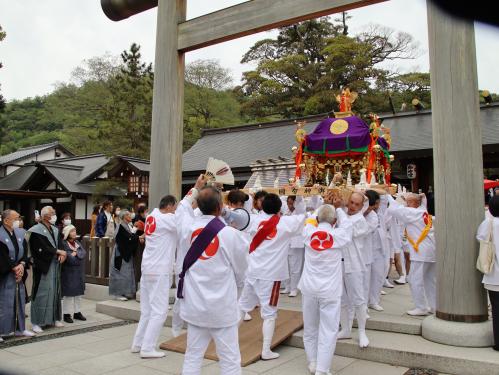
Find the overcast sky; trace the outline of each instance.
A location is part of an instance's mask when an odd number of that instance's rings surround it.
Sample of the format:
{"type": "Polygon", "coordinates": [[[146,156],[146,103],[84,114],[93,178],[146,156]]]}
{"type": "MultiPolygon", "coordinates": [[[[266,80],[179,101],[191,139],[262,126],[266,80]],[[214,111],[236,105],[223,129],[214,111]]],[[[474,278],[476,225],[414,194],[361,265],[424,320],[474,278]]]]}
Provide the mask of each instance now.
{"type": "MultiPolygon", "coordinates": [[[[154,61],[156,10],[151,10],[120,22],[113,22],[107,19],[100,8],[100,0],[0,0],[0,24],[7,33],[7,37],[0,45],[0,60],[5,65],[0,71],[0,82],[3,95],[9,100],[42,95],[51,92],[56,81],[69,81],[71,71],[85,59],[110,52],[117,55],[134,41],[141,45],[144,59],[149,62],[154,61]]],[[[424,0],[392,0],[382,3],[351,11],[350,32],[354,34],[372,23],[379,24],[410,33],[419,43],[421,53],[418,59],[397,63],[393,67],[402,72],[413,70],[429,71],[427,39],[426,8],[424,0]]],[[[477,24],[476,35],[479,88],[499,92],[499,29],[477,24]]],[[[256,40],[275,35],[274,31],[258,34],[188,53],[186,57],[187,62],[199,59],[217,59],[232,72],[235,84],[239,83],[242,72],[252,67],[240,64],[241,57],[256,40]]],[[[230,0],[188,0],[188,19],[244,1],[230,0]]]]}

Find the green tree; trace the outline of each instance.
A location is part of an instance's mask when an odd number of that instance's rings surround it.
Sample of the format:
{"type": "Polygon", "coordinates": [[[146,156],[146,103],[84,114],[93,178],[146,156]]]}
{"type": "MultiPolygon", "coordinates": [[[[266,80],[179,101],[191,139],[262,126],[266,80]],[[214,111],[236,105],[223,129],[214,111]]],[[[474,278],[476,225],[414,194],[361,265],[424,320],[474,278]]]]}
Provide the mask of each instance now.
{"type": "MultiPolygon", "coordinates": [[[[2,114],[5,108],[6,103],[0,89],[0,153],[1,151],[1,146],[4,142],[4,138],[7,132],[7,124],[5,119],[3,115],[2,114]]],[[[6,33],[7,32],[3,31],[1,24],[0,27],[0,42],[6,37],[6,33]]],[[[3,66],[1,60],[0,62],[0,70],[3,66]]],[[[1,86],[0,84],[0,88],[1,90],[1,86]]]]}
{"type": "Polygon", "coordinates": [[[192,146],[201,135],[201,129],[206,128],[210,128],[223,127],[238,124],[242,122],[240,114],[240,105],[230,87],[232,80],[231,74],[229,70],[222,67],[218,61],[212,60],[198,60],[186,65],[185,76],[186,81],[184,99],[184,150],[192,146]]]}
{"type": "MultiPolygon", "coordinates": [[[[4,109],[6,102],[0,91],[0,111],[2,111],[4,109]]],[[[0,26],[0,42],[4,40],[7,34],[6,33],[3,29],[1,25],[0,26]]],[[[0,70],[3,66],[3,65],[1,61],[0,62],[0,70]]],[[[1,84],[0,86],[1,88],[1,84]]]]}
{"type": "Polygon", "coordinates": [[[133,43],[128,51],[123,51],[121,55],[122,63],[119,73],[110,81],[111,102],[106,115],[106,125],[102,130],[102,136],[107,138],[109,142],[108,152],[115,155],[120,154],[145,158],[149,157],[152,110],[152,97],[153,77],[152,64],[143,62],[139,45],[133,43]]]}
{"type": "Polygon", "coordinates": [[[330,111],[338,108],[335,97],[339,92],[341,87],[347,86],[361,94],[361,99],[356,107],[358,112],[367,112],[373,110],[365,96],[375,92],[377,81],[387,81],[393,74],[379,65],[390,60],[413,58],[416,50],[416,46],[411,36],[405,33],[397,33],[390,29],[374,26],[353,37],[344,34],[344,25],[331,23],[328,18],[320,18],[280,29],[277,38],[258,41],[242,58],[242,63],[252,63],[257,65],[256,69],[244,73],[242,89],[245,99],[242,103],[242,110],[244,114],[257,118],[266,118],[270,116],[280,116],[286,118],[330,111]]]}

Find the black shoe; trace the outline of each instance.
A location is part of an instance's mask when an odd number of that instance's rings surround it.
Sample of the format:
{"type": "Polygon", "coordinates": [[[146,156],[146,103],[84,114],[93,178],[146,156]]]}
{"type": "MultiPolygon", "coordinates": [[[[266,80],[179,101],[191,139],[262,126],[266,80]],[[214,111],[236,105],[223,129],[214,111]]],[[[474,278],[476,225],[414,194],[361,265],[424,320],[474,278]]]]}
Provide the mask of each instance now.
{"type": "Polygon", "coordinates": [[[83,316],[81,312],[80,312],[73,314],[73,318],[76,320],[85,321],[88,320],[83,316]]]}
{"type": "Polygon", "coordinates": [[[64,314],[63,318],[64,322],[68,323],[72,323],[74,322],[73,319],[72,319],[70,314],[64,314]]]}

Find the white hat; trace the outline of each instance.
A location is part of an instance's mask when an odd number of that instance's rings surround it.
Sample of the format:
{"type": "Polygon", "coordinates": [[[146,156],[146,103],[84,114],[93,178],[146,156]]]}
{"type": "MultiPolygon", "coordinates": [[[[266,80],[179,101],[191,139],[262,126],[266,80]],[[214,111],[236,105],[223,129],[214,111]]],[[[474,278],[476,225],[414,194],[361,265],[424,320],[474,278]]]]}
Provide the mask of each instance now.
{"type": "Polygon", "coordinates": [[[69,234],[73,229],[76,230],[75,226],[71,225],[68,225],[64,227],[62,231],[63,233],[63,237],[66,241],[69,234]]]}

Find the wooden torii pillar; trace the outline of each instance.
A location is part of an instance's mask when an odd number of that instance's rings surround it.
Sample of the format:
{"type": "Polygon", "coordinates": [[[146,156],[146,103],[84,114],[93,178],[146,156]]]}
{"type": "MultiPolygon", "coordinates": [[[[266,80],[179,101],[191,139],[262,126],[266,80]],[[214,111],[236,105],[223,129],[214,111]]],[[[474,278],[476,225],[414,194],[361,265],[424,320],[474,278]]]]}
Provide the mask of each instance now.
{"type": "MultiPolygon", "coordinates": [[[[439,10],[428,2],[428,14],[431,82],[432,91],[434,162],[438,267],[438,296],[437,317],[424,320],[423,335],[428,339],[454,345],[482,346],[491,344],[487,330],[491,330],[487,322],[486,298],[480,284],[479,275],[474,267],[477,251],[477,245],[474,236],[483,213],[483,178],[474,35],[473,23],[457,20],[439,10]],[[460,333],[458,339],[450,333],[457,329],[460,333]]],[[[186,0],[101,0],[104,11],[112,20],[119,20],[158,5],[151,149],[151,165],[149,193],[149,205],[154,208],[164,194],[171,194],[179,198],[181,193],[184,65],[185,52],[294,23],[381,2],[386,0],[252,0],[186,21],[186,0]]]]}

